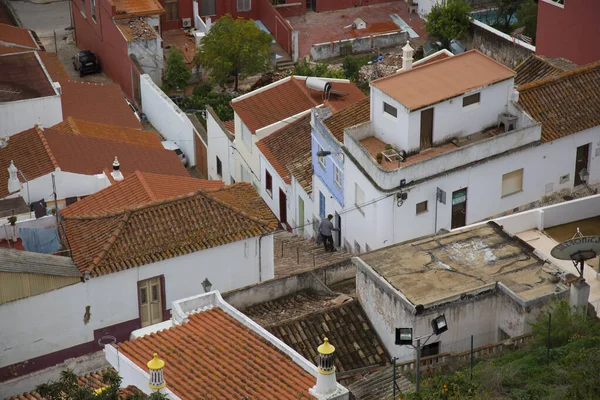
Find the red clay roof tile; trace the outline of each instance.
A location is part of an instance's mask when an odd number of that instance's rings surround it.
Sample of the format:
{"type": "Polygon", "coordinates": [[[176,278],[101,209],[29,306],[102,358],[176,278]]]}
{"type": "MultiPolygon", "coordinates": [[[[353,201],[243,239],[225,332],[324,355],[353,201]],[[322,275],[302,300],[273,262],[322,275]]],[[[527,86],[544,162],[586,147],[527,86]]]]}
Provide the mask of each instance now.
{"type": "Polygon", "coordinates": [[[563,58],[552,58],[534,54],[531,54],[527,59],[518,65],[515,69],[516,73],[515,82],[516,85],[521,85],[552,76],[555,76],[578,67],[577,65],[563,58]]]}
{"type": "Polygon", "coordinates": [[[56,93],[49,78],[45,72],[40,61],[36,56],[36,52],[31,51],[23,53],[17,53],[0,55],[0,96],[0,101],[6,102],[51,96],[56,96],[56,93]]]}
{"type": "MultiPolygon", "coordinates": [[[[224,188],[210,191],[202,191],[128,209],[123,211],[96,216],[64,216],[65,228],[73,259],[81,272],[88,270],[94,277],[146,264],[245,239],[274,231],[278,226],[278,221],[251,184],[238,183],[224,188]]],[[[139,194],[124,193],[135,198],[131,202],[139,201],[139,194]]]]}
{"type": "Polygon", "coordinates": [[[77,119],[88,121],[138,129],[142,128],[141,124],[126,101],[125,96],[117,84],[112,84],[104,85],[70,81],[61,81],[62,93],[61,97],[63,110],[63,118],[65,119],[70,116],[77,119]]]}
{"type": "Polygon", "coordinates": [[[48,73],[53,81],[60,82],[64,81],[69,80],[69,76],[66,70],[62,64],[56,53],[44,51],[39,51],[38,54],[42,61],[48,73]]]}
{"type": "Polygon", "coordinates": [[[301,398],[315,399],[308,391],[317,382],[315,378],[269,342],[218,308],[190,315],[187,323],[120,344],[119,351],[143,369],[147,370],[146,364],[155,352],[165,361],[164,376],[167,387],[183,400],[195,400],[199,398],[207,400],[240,399],[245,397],[263,400],[296,400],[301,398]]]}
{"type": "Polygon", "coordinates": [[[542,140],[547,142],[600,125],[600,61],[567,72],[523,85],[519,87],[519,103],[533,118],[542,123],[542,140]]]}
{"type": "Polygon", "coordinates": [[[165,13],[165,10],[157,0],[108,0],[116,7],[116,14],[113,18],[117,19],[128,18],[134,16],[141,16],[160,15],[165,13]]]}
{"type": "Polygon", "coordinates": [[[0,23],[0,43],[5,42],[3,43],[26,47],[32,49],[39,49],[39,47],[32,36],[29,30],[24,28],[19,27],[6,24],[0,23]]]}
{"type": "Polygon", "coordinates": [[[340,143],[344,143],[344,129],[366,122],[370,120],[370,98],[366,97],[347,108],[331,116],[324,121],[324,125],[329,129],[331,133],[340,143]]]}
{"type": "Polygon", "coordinates": [[[224,186],[223,182],[186,177],[178,176],[157,174],[135,171],[135,173],[128,176],[122,181],[118,182],[63,209],[61,213],[62,217],[84,215],[89,216],[116,212],[122,210],[195,192],[202,189],[207,190],[219,189],[224,186]]]}

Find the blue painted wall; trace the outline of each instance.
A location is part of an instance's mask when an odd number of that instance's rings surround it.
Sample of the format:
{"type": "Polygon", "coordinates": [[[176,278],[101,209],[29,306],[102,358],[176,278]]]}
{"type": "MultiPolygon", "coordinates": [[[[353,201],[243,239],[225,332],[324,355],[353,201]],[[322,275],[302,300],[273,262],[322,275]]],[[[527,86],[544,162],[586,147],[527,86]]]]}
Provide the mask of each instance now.
{"type": "Polygon", "coordinates": [[[339,158],[340,144],[331,135],[327,129],[318,122],[316,122],[315,127],[312,132],[312,162],[314,174],[329,190],[331,194],[341,207],[344,208],[344,196],[343,187],[344,183],[343,174],[343,164],[339,158]],[[316,154],[319,150],[319,145],[323,150],[332,152],[330,156],[325,157],[325,169],[321,164],[316,154]],[[340,181],[341,187],[336,184],[334,178],[335,165],[341,170],[341,177],[340,181]]]}

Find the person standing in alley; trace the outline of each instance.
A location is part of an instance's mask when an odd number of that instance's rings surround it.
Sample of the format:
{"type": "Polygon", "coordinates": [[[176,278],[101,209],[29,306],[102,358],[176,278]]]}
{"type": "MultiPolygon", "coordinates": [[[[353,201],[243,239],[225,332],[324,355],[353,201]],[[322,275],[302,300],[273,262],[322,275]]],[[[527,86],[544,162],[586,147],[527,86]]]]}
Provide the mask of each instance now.
{"type": "Polygon", "coordinates": [[[325,251],[335,252],[334,245],[332,234],[333,231],[339,231],[339,229],[335,228],[332,222],[333,215],[330,214],[320,222],[319,227],[319,232],[322,238],[324,245],[325,251]],[[329,248],[330,245],[330,250],[329,248]]]}

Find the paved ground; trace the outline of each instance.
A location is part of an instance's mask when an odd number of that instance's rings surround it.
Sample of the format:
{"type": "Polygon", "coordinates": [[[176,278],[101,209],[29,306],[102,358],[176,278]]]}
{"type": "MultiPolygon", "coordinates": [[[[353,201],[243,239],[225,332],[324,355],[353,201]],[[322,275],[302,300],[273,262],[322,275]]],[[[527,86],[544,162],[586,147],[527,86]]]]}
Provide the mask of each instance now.
{"type": "Polygon", "coordinates": [[[299,56],[304,57],[310,54],[312,44],[322,43],[356,37],[356,32],[360,32],[360,36],[397,30],[400,29],[393,22],[389,14],[398,14],[420,37],[416,39],[411,39],[411,43],[421,45],[425,44],[425,34],[423,22],[417,14],[408,14],[406,2],[400,1],[369,6],[317,13],[308,11],[304,16],[292,17],[288,19],[292,26],[299,31],[299,56]],[[361,17],[367,24],[367,29],[357,31],[350,28],[345,30],[344,27],[350,25],[355,19],[361,17]]]}
{"type": "Polygon", "coordinates": [[[64,0],[39,4],[29,1],[16,1],[12,0],[10,3],[24,27],[36,31],[44,46],[49,46],[49,49],[54,49],[54,31],[58,30],[62,31],[71,25],[69,10],[69,2],[64,0]]]}

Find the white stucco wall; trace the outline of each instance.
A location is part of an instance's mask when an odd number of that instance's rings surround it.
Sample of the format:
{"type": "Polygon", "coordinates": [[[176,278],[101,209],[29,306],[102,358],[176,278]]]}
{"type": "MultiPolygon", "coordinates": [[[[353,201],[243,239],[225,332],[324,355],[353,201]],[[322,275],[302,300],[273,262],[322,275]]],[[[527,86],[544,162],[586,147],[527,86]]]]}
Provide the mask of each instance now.
{"type": "Polygon", "coordinates": [[[0,103],[0,138],[7,137],[31,128],[36,124],[42,127],[49,127],[59,123],[63,120],[61,99],[59,95],[9,102],[0,103]]]}
{"type": "MultiPolygon", "coordinates": [[[[65,172],[58,169],[53,172],[55,177],[56,191],[57,197],[59,201],[69,197],[82,196],[93,194],[106,187],[110,186],[110,182],[104,173],[100,171],[98,175],[88,175],[65,172]]],[[[52,178],[52,174],[47,174],[38,178],[30,180],[28,183],[22,182],[22,188],[21,193],[26,202],[30,199],[33,202],[43,199],[47,201],[54,200],[53,193],[52,178]]]]}
{"type": "Polygon", "coordinates": [[[280,222],[280,189],[286,194],[286,201],[287,221],[289,225],[293,227],[295,226],[294,213],[289,214],[291,200],[288,192],[291,192],[290,185],[287,185],[268,161],[263,154],[259,152],[260,168],[260,188],[259,192],[261,196],[280,222]],[[266,191],[266,172],[268,171],[272,178],[272,190],[270,194],[266,191]]]}
{"type": "MultiPolygon", "coordinates": [[[[132,42],[128,42],[128,54],[134,54],[138,61],[144,72],[149,75],[154,83],[158,85],[162,85],[162,74],[164,67],[164,63],[162,41],[160,37],[149,40],[139,40],[132,42]]],[[[153,26],[151,21],[148,22],[153,26]]]]}
{"type": "MultiPolygon", "coordinates": [[[[213,289],[227,291],[259,282],[259,237],[221,246],[99,277],[53,291],[0,305],[0,353],[0,368],[9,365],[94,340],[94,330],[139,318],[137,282],[161,275],[165,277],[166,306],[169,310],[173,301],[203,292],[201,282],[208,277],[213,289]],[[91,318],[88,324],[84,324],[83,317],[86,305],[90,305],[91,318]]],[[[273,235],[264,236],[261,243],[262,263],[261,281],[274,278],[273,251],[273,235]]]]}
{"type": "Polygon", "coordinates": [[[140,88],[142,100],[142,111],[155,128],[159,131],[166,140],[174,141],[186,156],[188,161],[188,166],[192,166],[196,164],[194,144],[194,136],[195,132],[192,123],[184,112],[153,82],[151,77],[147,74],[140,75],[140,88]]]}
{"type": "Polygon", "coordinates": [[[314,203],[314,194],[308,195],[303,188],[294,177],[292,177],[291,194],[292,195],[287,197],[294,200],[291,202],[292,206],[291,212],[293,213],[296,223],[294,231],[295,234],[306,238],[314,238],[314,231],[312,227],[312,215],[317,215],[319,210],[315,210],[314,203]],[[303,219],[300,218],[300,214],[299,197],[304,201],[304,215],[303,219]]]}
{"type": "Polygon", "coordinates": [[[207,136],[208,144],[207,148],[208,166],[208,178],[214,180],[221,180],[226,184],[232,184],[231,178],[235,179],[233,166],[235,158],[233,147],[234,145],[210,112],[207,112],[207,136]],[[217,156],[221,162],[222,170],[222,175],[217,175],[217,156]]]}
{"type": "MultiPolygon", "coordinates": [[[[466,225],[471,224],[540,199],[551,192],[573,187],[574,181],[576,148],[587,143],[591,143],[589,161],[589,183],[593,185],[600,182],[600,126],[585,131],[520,151],[449,174],[428,180],[421,184],[407,188],[409,198],[398,208],[394,196],[380,200],[359,210],[353,210],[345,213],[343,234],[351,242],[356,239],[359,243],[368,243],[372,249],[433,233],[436,226],[435,218],[436,196],[437,186],[447,193],[447,204],[437,203],[437,230],[451,228],[451,200],[452,192],[467,187],[467,206],[466,225]],[[523,168],[523,191],[501,197],[502,175],[519,169],[523,168]],[[416,216],[416,204],[428,200],[428,211],[416,216]],[[570,174],[570,179],[561,184],[559,177],[570,174]]],[[[347,157],[344,176],[346,190],[345,194],[346,210],[354,207],[354,182],[358,183],[365,193],[365,201],[375,200],[397,191],[383,192],[376,188],[354,164],[347,157]]],[[[439,172],[444,172],[444,164],[439,164],[439,172]]]]}

